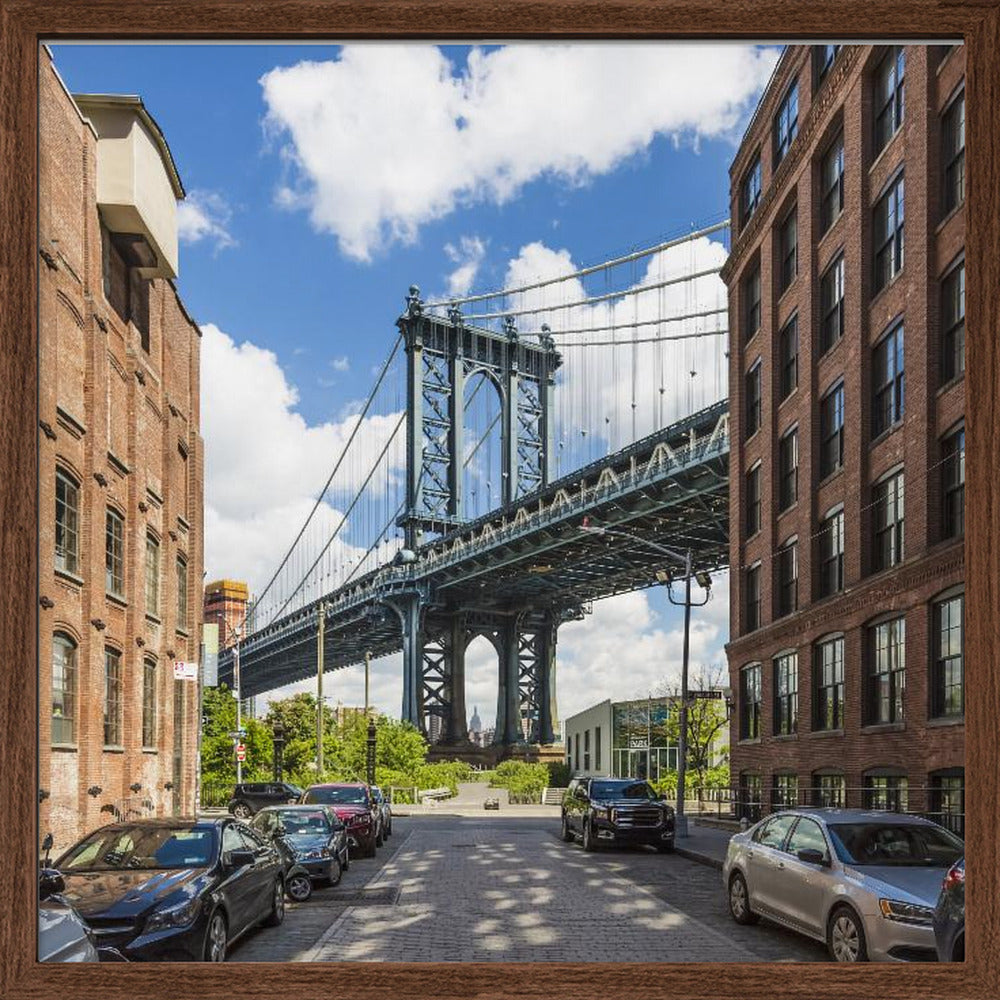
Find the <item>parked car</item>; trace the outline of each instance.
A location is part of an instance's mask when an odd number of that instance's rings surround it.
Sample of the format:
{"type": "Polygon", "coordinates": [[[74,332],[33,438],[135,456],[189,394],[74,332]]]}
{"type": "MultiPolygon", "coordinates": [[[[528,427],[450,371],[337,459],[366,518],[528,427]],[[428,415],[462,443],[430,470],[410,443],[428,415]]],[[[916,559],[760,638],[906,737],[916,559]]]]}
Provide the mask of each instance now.
{"type": "MultiPolygon", "coordinates": [[[[307,878],[321,881],[327,885],[334,885],[340,882],[343,871],[349,867],[348,835],[344,825],[331,807],[314,805],[267,807],[256,814],[250,826],[263,837],[286,848],[295,862],[306,871],[307,878]]],[[[297,901],[300,897],[290,888],[290,895],[297,901]]]]}
{"type": "Polygon", "coordinates": [[[372,796],[379,807],[381,816],[382,834],[383,841],[392,835],[392,816],[391,805],[387,797],[378,786],[372,784],[371,789],[372,796]]]}
{"type": "Polygon", "coordinates": [[[302,789],[295,785],[283,782],[238,783],[228,804],[228,811],[239,819],[248,820],[261,809],[273,805],[297,803],[302,795],[302,789]]]}
{"type": "Polygon", "coordinates": [[[64,897],[73,904],[94,933],[102,959],[111,957],[106,948],[131,961],[225,961],[231,943],[261,922],[275,927],[284,920],[284,863],[278,851],[233,817],[196,819],[153,819],[106,825],[83,838],[60,857],[56,865],[65,883],[64,897]]]}
{"type": "Polygon", "coordinates": [[[46,835],[43,845],[45,856],[40,863],[39,878],[38,937],[38,960],[44,962],[99,962],[99,957],[93,933],[76,911],[60,894],[65,890],[65,884],[61,873],[51,867],[48,855],[53,839],[51,833],[46,835]]]}
{"type": "Polygon", "coordinates": [[[944,878],[934,915],[934,931],[937,954],[941,962],[964,961],[965,881],[965,860],[963,856],[950,868],[944,878]]]}
{"type": "Polygon", "coordinates": [[[943,874],[964,853],[963,842],[948,830],[920,817],[876,811],[829,809],[794,809],[777,812],[731,838],[722,872],[732,918],[739,924],[754,923],[761,915],[827,944],[831,959],[842,962],[932,960],[936,957],[932,922],[934,907],[943,874]]]}
{"type": "Polygon", "coordinates": [[[375,857],[380,823],[378,808],[372,797],[368,786],[360,782],[352,783],[333,783],[312,785],[303,794],[301,800],[302,804],[319,804],[331,806],[336,814],[346,826],[350,847],[358,850],[363,857],[375,857]]]}
{"type": "Polygon", "coordinates": [[[562,839],[569,843],[579,836],[585,851],[594,851],[602,844],[632,845],[647,844],[664,853],[674,849],[675,827],[674,809],[644,780],[601,777],[572,779],[564,796],[561,811],[562,839]]]}

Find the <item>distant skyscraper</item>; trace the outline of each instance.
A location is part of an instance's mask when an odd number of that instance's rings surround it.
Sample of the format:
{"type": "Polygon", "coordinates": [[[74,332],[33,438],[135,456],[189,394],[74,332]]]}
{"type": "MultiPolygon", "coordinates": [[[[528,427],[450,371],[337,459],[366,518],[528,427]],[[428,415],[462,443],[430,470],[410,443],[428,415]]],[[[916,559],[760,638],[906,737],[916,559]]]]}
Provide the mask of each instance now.
{"type": "Polygon", "coordinates": [[[469,737],[471,742],[477,745],[482,745],[482,722],[478,712],[478,707],[474,705],[474,710],[473,715],[470,721],[469,732],[469,737]]]}

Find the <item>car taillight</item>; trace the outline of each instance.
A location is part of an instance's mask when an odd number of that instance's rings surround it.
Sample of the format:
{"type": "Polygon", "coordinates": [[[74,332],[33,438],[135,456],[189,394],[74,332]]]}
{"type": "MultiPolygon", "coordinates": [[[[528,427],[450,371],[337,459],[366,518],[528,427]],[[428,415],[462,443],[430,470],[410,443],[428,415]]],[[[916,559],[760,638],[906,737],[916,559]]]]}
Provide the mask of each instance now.
{"type": "Polygon", "coordinates": [[[964,884],[964,867],[956,864],[949,869],[944,879],[942,887],[944,891],[949,891],[959,886],[964,884]]]}

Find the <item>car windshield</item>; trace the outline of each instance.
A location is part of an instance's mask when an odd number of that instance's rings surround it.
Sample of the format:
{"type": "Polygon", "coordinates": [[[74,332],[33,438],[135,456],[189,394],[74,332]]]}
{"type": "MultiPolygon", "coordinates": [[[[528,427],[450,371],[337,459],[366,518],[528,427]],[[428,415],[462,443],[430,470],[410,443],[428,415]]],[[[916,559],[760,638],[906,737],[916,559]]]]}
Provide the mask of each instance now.
{"type": "Polygon", "coordinates": [[[303,799],[307,803],[340,804],[347,804],[368,805],[368,800],[365,788],[356,786],[321,786],[308,789],[303,799]]]}
{"type": "Polygon", "coordinates": [[[866,823],[832,824],[828,827],[838,856],[843,863],[859,866],[892,866],[949,867],[964,854],[964,843],[948,831],[940,827],[920,824],[866,822],[866,823]]]}
{"type": "Polygon", "coordinates": [[[151,870],[207,867],[214,857],[215,837],[212,828],[184,827],[134,827],[98,830],[70,849],[57,863],[61,871],[151,870]]]}
{"type": "Polygon", "coordinates": [[[285,787],[289,792],[292,795],[296,797],[301,797],[303,791],[300,787],[293,784],[286,784],[285,787]]]}
{"type": "Polygon", "coordinates": [[[278,814],[286,836],[303,835],[326,835],[329,831],[329,822],[325,812],[319,809],[314,811],[296,810],[282,810],[278,814]]]}
{"type": "Polygon", "coordinates": [[[636,782],[604,781],[592,781],[590,791],[591,797],[596,799],[611,798],[619,798],[649,800],[654,800],[659,797],[649,784],[643,781],[636,782]]]}

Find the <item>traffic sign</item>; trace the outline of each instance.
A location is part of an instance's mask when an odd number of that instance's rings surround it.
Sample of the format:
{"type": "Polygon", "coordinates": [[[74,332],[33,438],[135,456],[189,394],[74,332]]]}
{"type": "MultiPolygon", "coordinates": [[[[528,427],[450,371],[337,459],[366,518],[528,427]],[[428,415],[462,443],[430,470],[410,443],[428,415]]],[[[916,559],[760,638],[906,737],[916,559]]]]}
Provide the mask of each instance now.
{"type": "Polygon", "coordinates": [[[236,757],[237,761],[241,763],[245,762],[246,758],[246,746],[242,743],[236,744],[236,757]]]}
{"type": "Polygon", "coordinates": [[[725,693],[719,689],[712,689],[710,690],[697,690],[688,692],[688,698],[692,700],[703,700],[701,699],[711,700],[722,699],[725,693]]]}

